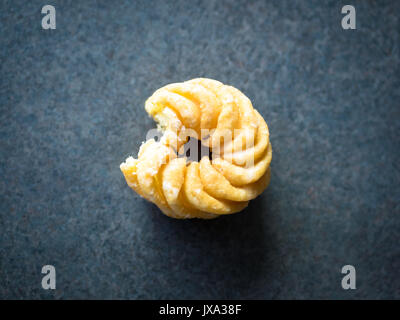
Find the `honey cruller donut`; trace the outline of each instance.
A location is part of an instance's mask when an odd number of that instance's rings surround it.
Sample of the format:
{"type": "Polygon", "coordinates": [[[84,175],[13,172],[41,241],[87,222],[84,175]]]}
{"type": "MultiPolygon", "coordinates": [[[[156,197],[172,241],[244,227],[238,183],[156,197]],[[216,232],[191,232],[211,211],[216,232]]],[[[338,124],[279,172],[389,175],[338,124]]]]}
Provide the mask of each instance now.
{"type": "Polygon", "coordinates": [[[170,217],[182,219],[187,218],[213,219],[221,215],[236,213],[247,207],[249,201],[258,196],[269,185],[271,174],[270,165],[272,157],[272,148],[270,143],[268,126],[261,115],[253,107],[250,100],[239,90],[215,80],[203,78],[198,78],[186,82],[169,84],[157,90],[145,103],[145,108],[148,113],[158,124],[158,128],[164,133],[159,141],[151,139],[141,145],[137,160],[130,156],[120,166],[128,185],[142,197],[156,204],[163,213],[170,217]],[[190,137],[195,137],[212,152],[212,159],[204,155],[199,162],[189,160],[182,155],[182,148],[190,137]]]}

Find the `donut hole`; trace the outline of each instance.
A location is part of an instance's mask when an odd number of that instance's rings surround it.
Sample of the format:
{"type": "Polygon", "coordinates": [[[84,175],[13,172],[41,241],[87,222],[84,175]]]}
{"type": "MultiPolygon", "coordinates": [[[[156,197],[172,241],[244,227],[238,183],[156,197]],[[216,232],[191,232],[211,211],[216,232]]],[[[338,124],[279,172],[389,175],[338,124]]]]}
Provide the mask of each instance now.
{"type": "Polygon", "coordinates": [[[189,137],[188,141],[182,146],[180,151],[178,155],[180,157],[186,157],[187,159],[187,163],[196,162],[200,162],[201,159],[205,156],[207,156],[211,161],[212,157],[212,153],[211,149],[201,143],[201,141],[193,137],[189,137]]]}

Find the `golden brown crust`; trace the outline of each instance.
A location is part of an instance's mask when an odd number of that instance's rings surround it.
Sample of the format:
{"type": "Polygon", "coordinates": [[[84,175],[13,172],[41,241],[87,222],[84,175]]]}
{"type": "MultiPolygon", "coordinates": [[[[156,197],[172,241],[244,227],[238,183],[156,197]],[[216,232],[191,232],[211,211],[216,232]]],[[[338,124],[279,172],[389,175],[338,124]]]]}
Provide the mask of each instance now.
{"type": "Polygon", "coordinates": [[[200,78],[180,83],[173,83],[159,89],[146,101],[145,109],[159,124],[164,132],[163,138],[157,142],[152,139],[145,142],[139,150],[138,159],[129,157],[120,167],[129,186],[140,195],[158,206],[164,214],[174,218],[196,218],[211,219],[224,214],[229,214],[241,211],[248,205],[248,201],[255,198],[268,186],[271,174],[270,165],[272,154],[268,127],[263,118],[253,107],[250,100],[239,90],[211,79],[200,78]],[[188,163],[187,158],[177,158],[177,152],[187,140],[187,136],[195,136],[213,152],[213,159],[204,156],[199,162],[188,163]]]}

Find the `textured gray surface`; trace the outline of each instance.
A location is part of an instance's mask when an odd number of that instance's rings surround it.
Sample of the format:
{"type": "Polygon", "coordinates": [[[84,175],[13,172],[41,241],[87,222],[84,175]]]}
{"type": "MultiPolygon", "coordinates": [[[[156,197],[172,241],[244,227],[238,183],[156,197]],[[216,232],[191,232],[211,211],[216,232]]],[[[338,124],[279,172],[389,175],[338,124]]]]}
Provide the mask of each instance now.
{"type": "Polygon", "coordinates": [[[399,1],[351,1],[357,10],[357,31],[343,31],[340,25],[342,1],[177,1],[49,1],[57,9],[57,30],[41,30],[41,1],[2,1],[0,5],[0,198],[0,298],[266,298],[400,298],[400,164],[399,1]],[[213,78],[235,86],[248,95],[269,124],[274,150],[271,187],[242,213],[210,221],[176,221],[163,216],[155,206],[142,200],[128,188],[119,169],[120,162],[137,150],[146,133],[154,124],[144,111],[144,100],[162,85],[200,76],[213,78]],[[52,263],[57,269],[57,288],[54,292],[41,289],[41,266],[52,263]],[[341,290],[341,266],[353,264],[357,271],[357,291],[341,290]]]}

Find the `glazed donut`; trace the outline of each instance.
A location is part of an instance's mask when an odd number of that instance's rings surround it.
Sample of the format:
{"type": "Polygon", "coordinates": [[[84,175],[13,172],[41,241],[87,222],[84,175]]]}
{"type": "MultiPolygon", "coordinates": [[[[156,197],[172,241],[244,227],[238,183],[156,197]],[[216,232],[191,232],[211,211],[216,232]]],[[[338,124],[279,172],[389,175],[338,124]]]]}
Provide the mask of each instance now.
{"type": "Polygon", "coordinates": [[[248,202],[263,192],[270,182],[271,172],[270,167],[272,152],[268,127],[262,116],[254,109],[250,100],[239,90],[215,80],[203,78],[198,78],[186,82],[169,84],[157,90],[145,103],[146,112],[158,123],[158,128],[164,133],[159,140],[149,139],[140,147],[137,159],[129,156],[120,166],[128,185],[142,197],[156,204],[163,213],[172,218],[196,218],[211,219],[222,215],[236,213],[247,207],[248,202]],[[183,150],[186,142],[195,137],[213,153],[211,158],[207,155],[201,157],[200,161],[189,161],[183,150]]]}

